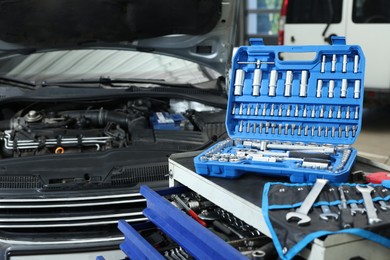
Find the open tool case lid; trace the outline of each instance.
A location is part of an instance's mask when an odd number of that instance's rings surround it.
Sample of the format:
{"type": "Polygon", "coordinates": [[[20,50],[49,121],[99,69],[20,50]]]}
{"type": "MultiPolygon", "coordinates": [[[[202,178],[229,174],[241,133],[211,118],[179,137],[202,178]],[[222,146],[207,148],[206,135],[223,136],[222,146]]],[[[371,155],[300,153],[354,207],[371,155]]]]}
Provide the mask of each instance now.
{"type": "Polygon", "coordinates": [[[194,158],[196,173],[215,177],[234,178],[248,172],[278,176],[289,176],[291,182],[312,182],[319,178],[325,178],[334,182],[346,181],[358,151],[349,146],[356,140],[361,128],[365,61],[363,53],[359,46],[345,45],[345,37],[332,37],[332,46],[264,46],[261,39],[250,40],[252,46],[243,46],[238,49],[233,61],[226,120],[226,126],[230,139],[218,143],[194,158]],[[305,56],[313,56],[308,60],[283,60],[279,57],[294,55],[305,56]]]}
{"type": "Polygon", "coordinates": [[[264,46],[262,39],[250,39],[251,46],[243,46],[238,49],[233,61],[226,120],[227,132],[231,138],[269,140],[331,144],[337,145],[344,144],[352,144],[356,139],[361,127],[365,63],[365,59],[361,47],[354,45],[346,45],[345,37],[332,37],[332,45],[310,46],[264,46]],[[306,60],[282,60],[283,53],[310,53],[315,55],[314,59],[306,60]]]}

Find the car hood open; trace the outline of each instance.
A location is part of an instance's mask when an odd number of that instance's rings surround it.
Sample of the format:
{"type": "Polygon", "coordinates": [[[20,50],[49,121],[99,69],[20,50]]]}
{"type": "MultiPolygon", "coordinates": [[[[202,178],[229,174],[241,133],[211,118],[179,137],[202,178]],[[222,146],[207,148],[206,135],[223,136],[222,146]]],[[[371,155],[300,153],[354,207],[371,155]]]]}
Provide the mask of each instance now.
{"type": "Polygon", "coordinates": [[[28,48],[37,51],[47,50],[91,48],[102,48],[135,49],[144,51],[169,54],[207,65],[224,75],[235,42],[236,36],[239,1],[233,0],[82,0],[1,0],[0,5],[0,49],[4,52],[16,49],[28,48]]]}

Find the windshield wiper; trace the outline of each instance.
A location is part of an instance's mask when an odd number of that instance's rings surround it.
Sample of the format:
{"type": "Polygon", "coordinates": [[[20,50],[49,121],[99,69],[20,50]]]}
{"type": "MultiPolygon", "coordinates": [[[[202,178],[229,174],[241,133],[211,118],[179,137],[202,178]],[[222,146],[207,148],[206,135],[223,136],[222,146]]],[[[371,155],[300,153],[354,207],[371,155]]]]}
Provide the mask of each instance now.
{"type": "Polygon", "coordinates": [[[115,84],[129,84],[133,83],[137,84],[154,84],[162,86],[181,87],[187,87],[191,88],[196,86],[188,83],[182,83],[168,82],[161,79],[153,79],[131,78],[119,78],[101,77],[96,79],[83,79],[75,80],[53,81],[42,81],[41,84],[42,87],[49,86],[77,85],[98,84],[104,86],[108,86],[115,87],[115,84]]]}
{"type": "Polygon", "coordinates": [[[160,79],[153,79],[131,78],[121,78],[99,77],[101,78],[93,79],[67,80],[63,81],[42,81],[41,84],[42,87],[52,86],[71,87],[77,87],[83,85],[96,85],[91,87],[112,88],[124,88],[123,84],[153,84],[161,86],[173,87],[182,88],[190,88],[199,89],[207,91],[214,91],[211,89],[205,89],[193,84],[189,83],[182,83],[170,82],[160,79]]]}
{"type": "Polygon", "coordinates": [[[35,82],[30,81],[22,79],[12,77],[1,75],[0,76],[0,83],[8,84],[16,86],[23,88],[30,89],[35,89],[36,87],[36,86],[35,82]]]}

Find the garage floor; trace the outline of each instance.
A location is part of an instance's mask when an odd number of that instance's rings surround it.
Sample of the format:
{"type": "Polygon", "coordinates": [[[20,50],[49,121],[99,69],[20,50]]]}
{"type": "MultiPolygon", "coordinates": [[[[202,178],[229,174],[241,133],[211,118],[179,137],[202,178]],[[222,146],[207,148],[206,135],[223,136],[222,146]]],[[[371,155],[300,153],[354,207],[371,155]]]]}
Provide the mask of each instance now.
{"type": "Polygon", "coordinates": [[[360,156],[368,158],[372,160],[390,165],[390,107],[379,107],[381,108],[365,109],[363,116],[363,123],[362,130],[357,140],[353,146],[358,149],[358,153],[360,156]]]}

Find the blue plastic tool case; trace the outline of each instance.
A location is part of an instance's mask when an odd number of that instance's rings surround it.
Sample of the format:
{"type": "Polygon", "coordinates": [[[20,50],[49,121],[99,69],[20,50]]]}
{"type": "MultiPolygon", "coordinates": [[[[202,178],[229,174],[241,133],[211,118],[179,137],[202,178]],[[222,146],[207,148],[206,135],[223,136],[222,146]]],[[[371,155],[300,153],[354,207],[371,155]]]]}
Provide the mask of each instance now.
{"type": "Polygon", "coordinates": [[[196,173],[214,177],[235,178],[247,172],[279,176],[289,176],[291,182],[313,182],[318,178],[325,178],[334,182],[346,181],[357,154],[357,150],[351,147],[360,132],[362,120],[365,61],[364,55],[360,47],[355,45],[346,45],[345,37],[332,37],[332,45],[306,46],[266,46],[261,39],[250,39],[251,46],[240,46],[233,59],[228,96],[226,123],[227,132],[230,138],[216,144],[200,154],[194,160],[196,173]],[[286,53],[307,53],[313,56],[308,60],[285,60],[281,58],[286,53]]]}

